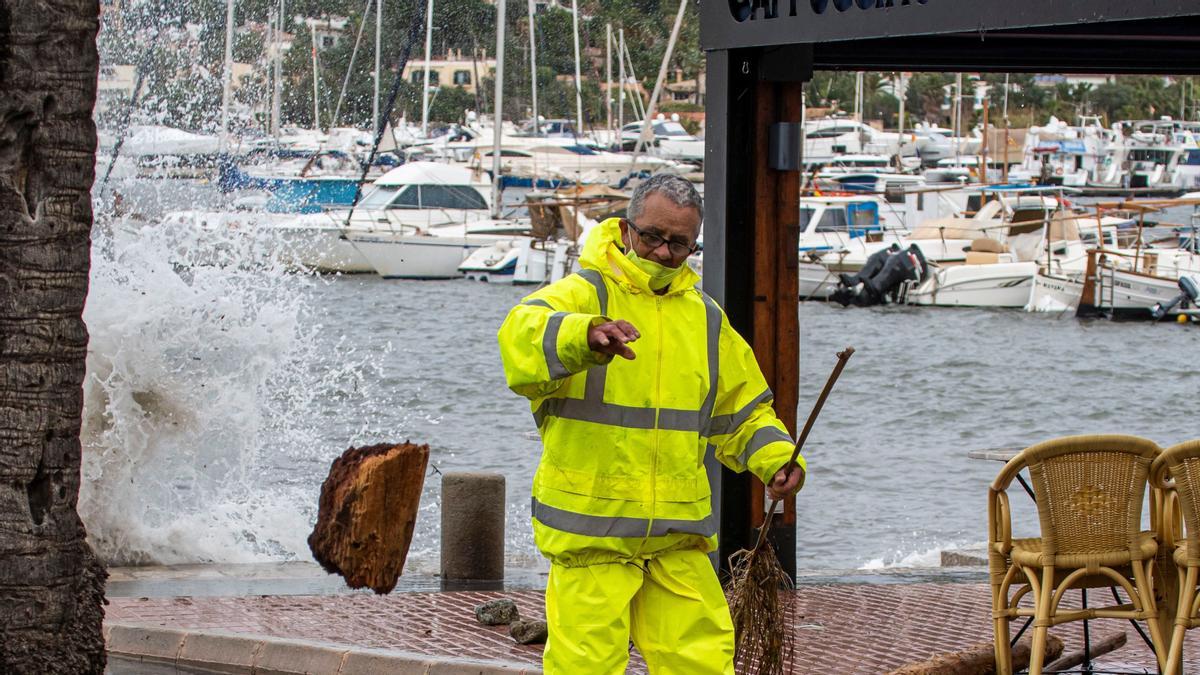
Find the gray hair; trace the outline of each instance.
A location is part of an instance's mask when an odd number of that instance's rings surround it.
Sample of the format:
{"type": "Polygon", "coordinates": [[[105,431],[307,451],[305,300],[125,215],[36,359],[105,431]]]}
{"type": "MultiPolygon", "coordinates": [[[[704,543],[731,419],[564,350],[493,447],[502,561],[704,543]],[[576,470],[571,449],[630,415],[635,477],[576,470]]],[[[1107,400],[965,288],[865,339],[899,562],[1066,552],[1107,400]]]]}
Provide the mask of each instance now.
{"type": "Polygon", "coordinates": [[[627,208],[627,215],[636,222],[641,216],[643,211],[645,199],[652,194],[661,194],[679,207],[689,207],[695,209],[700,219],[703,220],[703,203],[701,197],[691,182],[677,175],[665,173],[658,173],[640,183],[634,192],[627,208]]]}

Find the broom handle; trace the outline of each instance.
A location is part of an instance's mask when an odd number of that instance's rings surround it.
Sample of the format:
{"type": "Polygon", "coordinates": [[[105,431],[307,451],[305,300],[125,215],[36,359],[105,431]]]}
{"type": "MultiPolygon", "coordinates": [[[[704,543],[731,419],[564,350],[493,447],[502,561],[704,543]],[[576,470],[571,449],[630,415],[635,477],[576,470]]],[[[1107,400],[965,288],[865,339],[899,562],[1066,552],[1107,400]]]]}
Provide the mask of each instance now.
{"type": "MultiPolygon", "coordinates": [[[[785,468],[795,462],[827,398],[849,359],[855,351],[852,346],[848,346],[842,351],[837,353],[838,361],[826,382],[804,426],[790,458],[785,468]]],[[[765,540],[766,534],[770,527],[776,508],[781,500],[773,500],[765,519],[755,546],[755,550],[759,548],[765,540]]]]}

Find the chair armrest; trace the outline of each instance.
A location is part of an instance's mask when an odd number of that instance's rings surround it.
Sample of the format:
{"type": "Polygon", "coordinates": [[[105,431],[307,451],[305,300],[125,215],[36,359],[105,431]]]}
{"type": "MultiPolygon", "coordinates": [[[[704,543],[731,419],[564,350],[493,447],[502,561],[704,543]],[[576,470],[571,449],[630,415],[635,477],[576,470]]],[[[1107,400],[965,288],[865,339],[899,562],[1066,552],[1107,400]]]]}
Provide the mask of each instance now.
{"type": "Polygon", "coordinates": [[[1153,461],[1149,473],[1149,482],[1152,487],[1165,490],[1174,488],[1174,480],[1171,476],[1169,466],[1165,455],[1159,454],[1153,461]]]}
{"type": "Polygon", "coordinates": [[[989,492],[988,515],[989,519],[988,528],[988,538],[989,553],[996,552],[1007,556],[1012,549],[1011,514],[1008,496],[1006,492],[991,488],[989,492]]]}

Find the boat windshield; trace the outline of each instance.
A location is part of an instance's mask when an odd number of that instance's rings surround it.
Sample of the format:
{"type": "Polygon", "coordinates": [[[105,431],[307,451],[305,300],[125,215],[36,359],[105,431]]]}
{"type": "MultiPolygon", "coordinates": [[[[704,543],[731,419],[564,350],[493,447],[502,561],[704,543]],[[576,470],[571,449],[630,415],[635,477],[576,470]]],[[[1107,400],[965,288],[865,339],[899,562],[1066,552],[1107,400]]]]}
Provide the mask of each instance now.
{"type": "MultiPolygon", "coordinates": [[[[824,208],[816,225],[815,232],[845,232],[849,229],[845,209],[833,206],[824,208]]],[[[800,228],[801,232],[807,231],[817,209],[803,206],[800,210],[800,228]]]]}
{"type": "Polygon", "coordinates": [[[379,209],[387,207],[388,205],[400,190],[400,186],[381,186],[368,193],[362,200],[359,205],[362,209],[379,209]]]}
{"type": "Polygon", "coordinates": [[[467,185],[442,185],[428,184],[416,186],[409,186],[387,207],[394,209],[459,209],[464,210],[487,209],[487,203],[477,189],[467,185]]]}
{"type": "Polygon", "coordinates": [[[653,130],[656,136],[675,137],[689,137],[690,135],[680,123],[673,121],[655,122],[653,125],[653,130]]]}

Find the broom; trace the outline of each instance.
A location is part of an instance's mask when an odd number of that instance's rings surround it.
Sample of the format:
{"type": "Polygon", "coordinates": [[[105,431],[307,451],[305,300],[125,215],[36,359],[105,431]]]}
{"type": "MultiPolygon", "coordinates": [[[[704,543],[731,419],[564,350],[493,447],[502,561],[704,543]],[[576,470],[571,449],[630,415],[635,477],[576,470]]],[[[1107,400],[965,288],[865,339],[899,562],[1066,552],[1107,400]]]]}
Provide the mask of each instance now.
{"type": "MultiPolygon", "coordinates": [[[[730,556],[729,607],[735,630],[735,663],[745,663],[748,670],[757,662],[757,674],[762,675],[781,675],[794,650],[793,635],[786,622],[791,610],[791,593],[781,600],[780,590],[792,590],[792,581],[782,567],[771,545],[766,544],[766,534],[770,530],[772,519],[780,500],[774,500],[768,510],[754,547],[740,550],[730,556]]],[[[823,405],[846,363],[854,351],[852,346],[837,354],[838,360],[815,404],[796,443],[787,467],[796,460],[823,405]]]]}

